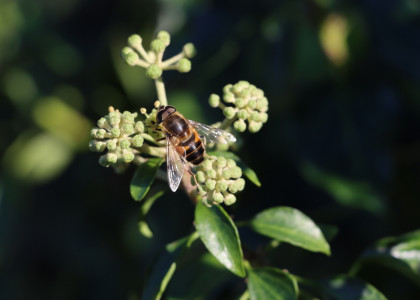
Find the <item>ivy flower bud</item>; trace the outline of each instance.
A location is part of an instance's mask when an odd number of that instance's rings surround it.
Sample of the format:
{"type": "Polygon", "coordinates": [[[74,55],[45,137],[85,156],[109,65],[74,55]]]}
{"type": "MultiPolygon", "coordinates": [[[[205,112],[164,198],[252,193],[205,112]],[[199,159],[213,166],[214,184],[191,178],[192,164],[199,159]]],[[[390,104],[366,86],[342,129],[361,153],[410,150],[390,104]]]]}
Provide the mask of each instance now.
{"type": "Polygon", "coordinates": [[[128,149],[131,145],[130,141],[127,139],[122,139],[121,141],[120,139],[119,147],[120,145],[121,149],[128,149]]]}
{"type": "Polygon", "coordinates": [[[98,130],[100,129],[96,128],[93,128],[90,133],[90,134],[92,138],[96,138],[97,136],[98,130]]]}
{"type": "Polygon", "coordinates": [[[219,96],[216,94],[211,94],[209,98],[209,103],[211,107],[218,107],[220,103],[220,96],[219,96]]]}
{"type": "Polygon", "coordinates": [[[184,73],[189,72],[191,69],[191,62],[190,60],[186,58],[183,58],[179,60],[178,64],[178,68],[179,72],[184,73]]]}
{"type": "Polygon", "coordinates": [[[247,110],[246,109],[242,109],[238,111],[237,116],[239,119],[243,119],[243,120],[247,119],[249,115],[247,110]]]}
{"type": "Polygon", "coordinates": [[[143,122],[139,121],[135,123],[134,128],[136,132],[143,133],[144,131],[144,127],[145,129],[143,122]]]}
{"type": "Polygon", "coordinates": [[[121,128],[115,127],[111,129],[110,132],[113,137],[119,137],[121,134],[121,130],[119,129],[121,128]]]}
{"type": "Polygon", "coordinates": [[[89,142],[89,147],[91,151],[97,152],[101,152],[105,150],[106,146],[106,144],[100,141],[93,140],[89,142]]]}
{"type": "Polygon", "coordinates": [[[162,69],[155,64],[151,64],[146,70],[146,76],[152,79],[156,79],[160,77],[162,74],[162,69]]]}
{"type": "Polygon", "coordinates": [[[165,50],[166,46],[164,42],[160,39],[155,39],[151,42],[150,47],[150,48],[155,54],[161,53],[165,50]]]}
{"type": "Polygon", "coordinates": [[[224,198],[224,203],[227,205],[231,205],[235,203],[236,201],[236,197],[232,194],[227,194],[224,198]]]}
{"type": "Polygon", "coordinates": [[[157,34],[157,38],[163,42],[166,48],[170,43],[170,34],[166,31],[161,31],[157,34]]]}
{"type": "Polygon", "coordinates": [[[142,147],[142,146],[144,142],[144,138],[139,134],[135,136],[131,139],[131,143],[134,147],[138,148],[142,147]]]}
{"type": "Polygon", "coordinates": [[[107,120],[104,118],[100,118],[97,123],[98,127],[100,128],[104,128],[107,124],[107,120]]]}
{"type": "Polygon", "coordinates": [[[202,200],[205,205],[210,206],[215,203],[221,203],[223,202],[230,205],[236,201],[236,197],[233,194],[244,188],[245,181],[241,178],[242,172],[241,168],[237,166],[234,160],[225,158],[220,156],[212,157],[206,158],[201,165],[199,165],[196,174],[196,180],[200,183],[198,187],[200,195],[202,196],[202,200]],[[228,202],[226,202],[226,198],[228,202]]]}
{"type": "Polygon", "coordinates": [[[196,53],[196,51],[195,47],[192,43],[188,43],[184,45],[183,49],[183,53],[185,57],[190,58],[194,57],[196,53]]]}
{"type": "Polygon", "coordinates": [[[97,138],[101,139],[105,138],[106,130],[104,129],[99,129],[97,132],[97,138]]]}
{"type": "Polygon", "coordinates": [[[226,107],[223,111],[224,115],[229,119],[235,118],[234,117],[236,113],[236,110],[232,107],[226,107]]]}
{"type": "Polygon", "coordinates": [[[121,56],[122,58],[127,64],[131,66],[135,66],[137,63],[139,59],[139,57],[138,55],[132,48],[128,47],[124,47],[122,51],[121,52],[121,56]]]}
{"type": "Polygon", "coordinates": [[[258,132],[262,127],[263,123],[261,122],[250,121],[249,124],[249,131],[252,133],[258,132]]]}
{"type": "Polygon", "coordinates": [[[132,48],[136,48],[141,47],[142,39],[138,34],[132,34],[128,39],[128,43],[132,48]]]}
{"type": "Polygon", "coordinates": [[[110,164],[115,163],[116,163],[118,158],[116,154],[112,153],[107,153],[105,156],[106,161],[110,164]]]}
{"type": "Polygon", "coordinates": [[[122,152],[122,159],[125,163],[129,163],[134,160],[134,154],[130,151],[124,149],[122,152]]]}
{"type": "Polygon", "coordinates": [[[110,151],[115,151],[117,147],[117,142],[114,138],[113,140],[108,140],[106,144],[107,149],[110,151]]]}
{"type": "Polygon", "coordinates": [[[239,132],[243,132],[245,131],[247,126],[246,125],[245,121],[242,119],[238,119],[240,120],[235,121],[233,125],[234,128],[239,132]]]}

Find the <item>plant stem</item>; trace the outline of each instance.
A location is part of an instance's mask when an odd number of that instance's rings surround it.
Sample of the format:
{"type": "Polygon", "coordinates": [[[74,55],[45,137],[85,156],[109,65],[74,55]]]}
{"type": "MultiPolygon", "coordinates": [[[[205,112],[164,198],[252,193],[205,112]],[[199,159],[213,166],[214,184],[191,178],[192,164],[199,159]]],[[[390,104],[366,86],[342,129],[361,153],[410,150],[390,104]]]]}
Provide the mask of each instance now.
{"type": "Polygon", "coordinates": [[[158,77],[160,78],[155,79],[155,85],[158,97],[158,99],[163,106],[167,106],[168,104],[166,96],[165,86],[162,79],[162,76],[158,77]]]}
{"type": "Polygon", "coordinates": [[[220,127],[220,129],[223,129],[224,130],[228,128],[237,118],[235,117],[231,119],[225,118],[222,123],[220,127]]]}

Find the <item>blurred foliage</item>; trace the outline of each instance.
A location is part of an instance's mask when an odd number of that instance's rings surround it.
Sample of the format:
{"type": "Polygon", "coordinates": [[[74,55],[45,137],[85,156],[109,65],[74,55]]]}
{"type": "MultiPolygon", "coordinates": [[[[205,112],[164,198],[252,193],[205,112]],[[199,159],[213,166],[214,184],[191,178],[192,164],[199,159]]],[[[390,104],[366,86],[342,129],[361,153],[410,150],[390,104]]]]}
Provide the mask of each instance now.
{"type": "MultiPolygon", "coordinates": [[[[164,77],[170,102],[191,119],[211,123],[222,117],[207,105],[208,95],[221,90],[224,84],[247,80],[264,90],[270,102],[269,121],[258,135],[247,134],[247,147],[240,150],[240,156],[258,175],[262,188],[247,184],[247,190],[228,211],[238,220],[248,219],[269,206],[293,206],[317,221],[339,229],[331,243],[331,258],[282,245],[266,258],[273,267],[292,270],[294,274],[319,278],[346,272],[354,260],[375,241],[387,236],[397,236],[420,228],[420,190],[418,186],[420,178],[420,5],[416,0],[367,1],[306,0],[230,1],[154,1],[2,0],[0,4],[0,122],[0,299],[119,299],[140,297],[147,269],[158,251],[192,230],[193,207],[180,192],[163,196],[151,208],[147,218],[154,238],[148,239],[138,234],[137,219],[139,205],[130,199],[129,183],[134,169],[119,176],[97,164],[97,155],[88,152],[89,131],[93,121],[106,114],[108,105],[132,111],[151,106],[156,99],[153,84],[140,70],[126,66],[118,55],[131,33],[140,33],[148,44],[156,31],[163,29],[171,32],[173,55],[187,42],[193,42],[198,51],[189,74],[170,73],[164,77]]],[[[201,299],[231,299],[240,295],[245,287],[244,281],[234,278],[209,256],[200,256],[197,265],[187,262],[168,287],[169,299],[180,299],[181,291],[193,286],[189,293],[194,300],[202,290],[201,299]]],[[[387,268],[378,268],[363,268],[359,275],[391,299],[416,299],[420,297],[419,287],[387,268]]],[[[239,236],[258,251],[262,239],[242,228],[239,236]]]]}

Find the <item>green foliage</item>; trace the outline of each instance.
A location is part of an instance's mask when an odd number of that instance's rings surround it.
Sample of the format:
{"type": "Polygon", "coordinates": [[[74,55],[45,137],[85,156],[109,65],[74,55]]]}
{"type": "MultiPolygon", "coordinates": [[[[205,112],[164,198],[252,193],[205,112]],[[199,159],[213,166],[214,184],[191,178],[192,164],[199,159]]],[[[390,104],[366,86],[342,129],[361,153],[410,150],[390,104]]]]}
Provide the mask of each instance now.
{"type": "Polygon", "coordinates": [[[145,197],[149,190],[155,178],[157,172],[159,168],[163,161],[162,159],[158,158],[151,158],[144,163],[139,166],[134,175],[130,185],[130,189],[131,195],[135,201],[141,201],[145,197]]]}
{"type": "Polygon", "coordinates": [[[266,210],[258,214],[251,220],[250,225],[252,229],[259,233],[275,239],[279,241],[284,241],[311,251],[324,253],[328,255],[330,254],[330,248],[321,231],[315,223],[308,217],[301,212],[291,207],[275,207],[266,210]]]}
{"type": "Polygon", "coordinates": [[[251,300],[265,299],[282,300],[290,300],[297,299],[298,292],[298,288],[296,280],[291,276],[287,273],[275,268],[254,268],[249,271],[249,275],[247,283],[250,297],[251,300]]]}
{"type": "Polygon", "coordinates": [[[229,270],[238,276],[243,277],[245,276],[245,271],[243,263],[243,257],[241,245],[237,229],[234,223],[221,206],[217,206],[208,207],[200,203],[196,204],[195,217],[195,222],[198,234],[208,250],[229,270]]]}

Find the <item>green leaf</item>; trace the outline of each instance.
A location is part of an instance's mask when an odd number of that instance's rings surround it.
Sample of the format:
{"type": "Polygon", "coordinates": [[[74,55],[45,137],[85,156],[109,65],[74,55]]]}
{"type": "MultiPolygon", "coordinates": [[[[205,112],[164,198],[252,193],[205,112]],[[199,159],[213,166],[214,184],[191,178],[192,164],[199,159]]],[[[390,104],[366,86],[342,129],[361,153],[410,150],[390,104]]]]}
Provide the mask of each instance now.
{"type": "Polygon", "coordinates": [[[283,241],[310,251],[317,252],[321,252],[330,255],[330,250],[329,245],[318,226],[308,217],[298,210],[290,207],[275,207],[266,210],[258,214],[251,220],[250,225],[252,229],[259,233],[275,239],[279,241],[283,241]]]}
{"type": "Polygon", "coordinates": [[[146,162],[139,166],[134,174],[130,187],[130,191],[131,195],[135,201],[141,201],[146,195],[150,188],[150,187],[154,180],[158,169],[163,161],[161,158],[149,158],[146,162]]]}
{"type": "Polygon", "coordinates": [[[146,237],[150,238],[154,236],[148,225],[146,220],[146,216],[154,202],[159,198],[165,193],[162,189],[146,199],[143,203],[140,209],[138,217],[138,224],[139,232],[146,237]]]}
{"type": "Polygon", "coordinates": [[[189,248],[194,240],[198,238],[196,231],[194,233],[186,237],[176,241],[167,245],[164,252],[160,255],[157,261],[154,265],[150,275],[147,280],[146,286],[142,296],[142,300],[147,300],[151,299],[156,300],[160,299],[163,294],[173,275],[177,267],[177,262],[182,256],[185,250],[189,248]]]}
{"type": "Polygon", "coordinates": [[[297,299],[298,288],[295,280],[293,277],[279,269],[266,267],[268,268],[257,268],[249,270],[248,281],[248,288],[251,300],[267,299],[280,300],[288,300],[297,299]]]}
{"type": "Polygon", "coordinates": [[[193,300],[208,299],[208,295],[212,294],[214,299],[214,292],[217,290],[221,291],[221,287],[226,286],[226,282],[231,282],[235,277],[231,272],[227,271],[225,267],[211,254],[207,251],[195,259],[191,259],[191,257],[201,252],[202,245],[196,249],[192,249],[183,259],[183,264],[177,270],[168,287],[166,297],[167,300],[193,300]],[[194,250],[198,251],[193,254],[194,250]],[[184,264],[185,260],[189,261],[184,264]]]}
{"type": "Polygon", "coordinates": [[[231,219],[220,205],[215,205],[211,207],[207,207],[200,202],[196,205],[195,216],[195,222],[198,233],[205,246],[225,267],[238,276],[243,277],[245,276],[245,271],[243,263],[243,256],[239,238],[238,232],[236,227],[231,219]]]}
{"type": "Polygon", "coordinates": [[[361,256],[352,269],[353,273],[363,266],[364,263],[369,262],[377,263],[391,268],[400,272],[412,280],[420,286],[420,229],[400,236],[384,238],[376,242],[375,244],[364,251],[361,256]]]}
{"type": "Polygon", "coordinates": [[[244,175],[253,183],[260,188],[261,184],[261,183],[258,178],[256,173],[248,166],[236,155],[231,152],[213,151],[212,152],[208,152],[209,155],[218,156],[222,156],[228,159],[233,159],[236,163],[242,170],[244,175]]]}
{"type": "Polygon", "coordinates": [[[356,299],[361,300],[386,300],[387,298],[379,291],[373,286],[359,279],[346,276],[339,276],[332,279],[325,281],[321,284],[323,288],[323,295],[322,299],[331,300],[352,300],[356,299]]]}

